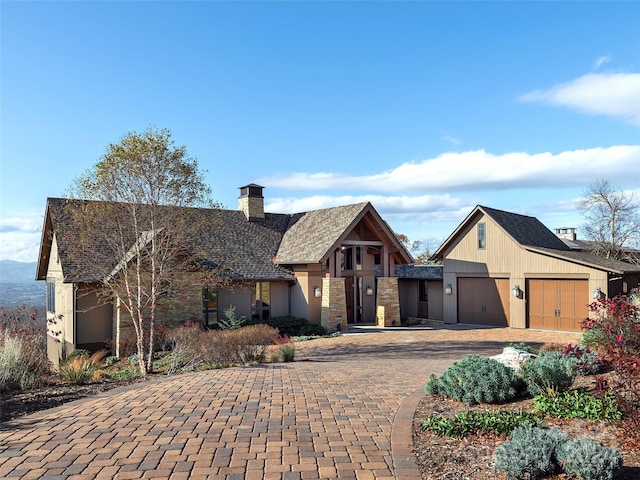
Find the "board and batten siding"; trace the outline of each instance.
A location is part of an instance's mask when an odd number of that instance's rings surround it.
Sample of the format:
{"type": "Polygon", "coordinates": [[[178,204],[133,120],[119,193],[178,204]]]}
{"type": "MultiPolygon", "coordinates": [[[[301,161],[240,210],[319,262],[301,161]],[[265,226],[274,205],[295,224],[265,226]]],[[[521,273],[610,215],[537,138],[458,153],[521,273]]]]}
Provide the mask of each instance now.
{"type": "MultiPolygon", "coordinates": [[[[509,307],[510,326],[516,328],[527,328],[527,301],[526,280],[534,278],[571,279],[579,279],[588,280],[589,293],[597,287],[604,289],[607,284],[607,272],[569,262],[526,250],[505,233],[490,217],[480,214],[459,233],[457,242],[444,252],[443,286],[451,285],[453,290],[451,295],[444,295],[444,319],[446,323],[458,323],[457,279],[461,277],[474,277],[505,278],[509,280],[509,290],[518,285],[523,292],[521,298],[510,296],[509,307]],[[477,223],[485,222],[486,248],[478,249],[477,223]]],[[[586,318],[588,313],[586,305],[584,312],[586,318]]]]}
{"type": "Polygon", "coordinates": [[[46,277],[48,281],[54,280],[55,286],[55,312],[47,312],[47,345],[48,357],[56,366],[63,355],[63,346],[67,353],[74,349],[74,285],[71,283],[64,283],[64,276],[59,258],[57,241],[54,233],[51,248],[46,277]]]}

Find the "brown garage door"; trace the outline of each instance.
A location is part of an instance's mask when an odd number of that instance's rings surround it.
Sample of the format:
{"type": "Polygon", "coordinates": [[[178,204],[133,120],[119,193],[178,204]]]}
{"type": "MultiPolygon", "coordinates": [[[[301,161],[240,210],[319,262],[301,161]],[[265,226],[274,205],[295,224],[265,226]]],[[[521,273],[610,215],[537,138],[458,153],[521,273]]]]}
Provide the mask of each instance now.
{"type": "Polygon", "coordinates": [[[509,326],[509,279],[481,278],[458,278],[458,322],[463,323],[499,326],[509,326]]]}
{"type": "Polygon", "coordinates": [[[587,280],[567,280],[546,279],[542,280],[528,280],[528,296],[528,327],[549,330],[572,331],[581,331],[580,322],[588,316],[589,293],[587,280]]]}

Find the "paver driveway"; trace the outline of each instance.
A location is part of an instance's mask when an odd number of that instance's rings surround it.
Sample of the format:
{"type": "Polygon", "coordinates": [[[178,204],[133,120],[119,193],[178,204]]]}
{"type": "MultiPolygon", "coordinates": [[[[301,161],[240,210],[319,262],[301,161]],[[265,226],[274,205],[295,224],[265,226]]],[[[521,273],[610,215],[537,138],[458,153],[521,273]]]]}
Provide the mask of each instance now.
{"type": "Polygon", "coordinates": [[[340,337],[297,344],[295,364],[269,364],[187,374],[132,385],[3,424],[0,433],[0,477],[53,479],[128,478],[296,479],[419,479],[411,452],[411,419],[429,373],[441,373],[454,361],[469,353],[498,354],[507,342],[577,342],[577,335],[530,331],[456,326],[452,327],[348,334],[340,337]]]}

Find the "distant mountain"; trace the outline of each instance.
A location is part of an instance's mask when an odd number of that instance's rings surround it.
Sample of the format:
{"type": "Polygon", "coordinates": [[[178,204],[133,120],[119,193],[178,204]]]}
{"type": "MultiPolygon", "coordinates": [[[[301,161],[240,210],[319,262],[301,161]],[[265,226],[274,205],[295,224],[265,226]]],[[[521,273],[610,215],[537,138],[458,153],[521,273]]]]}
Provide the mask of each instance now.
{"type": "Polygon", "coordinates": [[[8,260],[0,260],[0,306],[7,308],[12,308],[22,305],[45,305],[46,301],[45,286],[44,282],[39,282],[35,281],[37,262],[19,262],[8,260]]]}
{"type": "Polygon", "coordinates": [[[37,262],[20,262],[9,260],[0,260],[0,283],[30,283],[35,281],[37,262]]]}

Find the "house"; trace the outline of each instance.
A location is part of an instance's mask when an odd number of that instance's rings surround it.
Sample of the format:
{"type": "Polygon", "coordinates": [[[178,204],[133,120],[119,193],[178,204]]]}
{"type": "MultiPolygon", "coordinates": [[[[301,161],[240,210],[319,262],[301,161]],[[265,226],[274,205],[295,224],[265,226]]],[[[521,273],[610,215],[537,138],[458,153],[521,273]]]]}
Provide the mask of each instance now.
{"type": "Polygon", "coordinates": [[[445,323],[464,323],[566,331],[580,331],[580,322],[588,316],[588,305],[596,298],[612,297],[618,294],[625,294],[640,284],[640,268],[629,263],[596,256],[585,250],[585,244],[576,242],[571,229],[559,229],[556,236],[536,218],[477,205],[432,256],[443,261],[443,279],[444,289],[443,314],[445,323]]]}
{"type": "MultiPolygon", "coordinates": [[[[396,267],[411,263],[412,257],[370,203],[366,202],[294,214],[264,213],[263,186],[251,184],[240,188],[237,210],[199,209],[206,225],[194,240],[207,255],[202,262],[214,265],[230,277],[230,287],[208,288],[194,285],[193,292],[179,306],[160,313],[164,320],[176,325],[187,319],[196,319],[211,327],[229,306],[235,307],[236,315],[260,319],[274,316],[293,315],[322,325],[329,331],[336,331],[352,323],[400,324],[400,299],[396,267]]],[[[56,362],[68,351],[78,348],[93,350],[103,348],[107,340],[114,341],[117,349],[128,323],[120,307],[99,297],[97,287],[109,272],[95,270],[91,256],[74,250],[73,236],[82,230],[65,211],[65,207],[80,200],[48,198],[46,208],[36,278],[47,282],[48,347],[50,360],[56,362]]],[[[100,251],[97,238],[95,251],[100,251]]],[[[114,259],[114,265],[124,259],[114,259]]]]}

